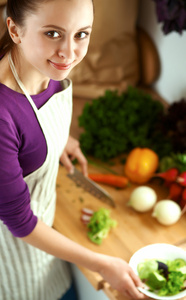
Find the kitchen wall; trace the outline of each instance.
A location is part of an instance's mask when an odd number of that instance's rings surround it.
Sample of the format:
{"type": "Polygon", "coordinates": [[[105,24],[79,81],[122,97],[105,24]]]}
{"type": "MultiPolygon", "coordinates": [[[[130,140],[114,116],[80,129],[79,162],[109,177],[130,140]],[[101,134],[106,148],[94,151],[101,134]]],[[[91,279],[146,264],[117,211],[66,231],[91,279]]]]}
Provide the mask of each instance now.
{"type": "Polygon", "coordinates": [[[164,34],[161,29],[161,24],[157,22],[157,19],[155,9],[155,3],[151,0],[141,0],[139,20],[139,24],[147,31],[153,40],[157,48],[160,57],[161,65],[161,73],[159,78],[155,83],[154,87],[162,97],[170,103],[177,100],[181,99],[182,97],[186,98],[186,31],[181,35],[175,32],[165,35],[164,34]]]}

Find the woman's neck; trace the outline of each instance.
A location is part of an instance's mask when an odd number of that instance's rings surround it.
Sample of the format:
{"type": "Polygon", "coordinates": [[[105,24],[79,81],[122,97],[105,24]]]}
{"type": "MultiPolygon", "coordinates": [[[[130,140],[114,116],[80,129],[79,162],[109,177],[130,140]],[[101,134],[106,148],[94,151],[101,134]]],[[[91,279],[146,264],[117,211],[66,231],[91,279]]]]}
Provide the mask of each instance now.
{"type": "MultiPolygon", "coordinates": [[[[19,78],[25,87],[28,93],[31,95],[39,94],[40,93],[47,89],[50,79],[46,77],[41,74],[36,70],[32,68],[30,68],[25,64],[22,61],[20,56],[12,52],[12,59],[15,66],[15,68],[19,78]]],[[[1,69],[0,82],[4,84],[10,88],[20,93],[24,93],[23,92],[20,88],[11,70],[8,58],[8,54],[6,54],[4,58],[0,61],[1,67],[1,69]]]]}
{"type": "Polygon", "coordinates": [[[8,87],[13,90],[17,92],[22,93],[22,91],[16,81],[12,73],[9,63],[8,59],[8,55],[7,54],[1,59],[0,64],[0,70],[1,68],[0,77],[0,82],[8,87]]]}

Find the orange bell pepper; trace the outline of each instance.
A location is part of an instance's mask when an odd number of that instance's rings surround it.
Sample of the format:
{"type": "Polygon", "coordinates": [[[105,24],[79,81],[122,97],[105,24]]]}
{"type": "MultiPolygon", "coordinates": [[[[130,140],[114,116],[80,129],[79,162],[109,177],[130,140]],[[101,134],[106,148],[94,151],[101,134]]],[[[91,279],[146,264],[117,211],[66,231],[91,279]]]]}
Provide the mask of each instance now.
{"type": "Polygon", "coordinates": [[[124,169],[125,170],[125,174],[129,179],[131,182],[141,184],[148,182],[154,173],[157,169],[159,164],[159,160],[158,156],[155,152],[148,148],[134,148],[128,155],[124,169]]]}

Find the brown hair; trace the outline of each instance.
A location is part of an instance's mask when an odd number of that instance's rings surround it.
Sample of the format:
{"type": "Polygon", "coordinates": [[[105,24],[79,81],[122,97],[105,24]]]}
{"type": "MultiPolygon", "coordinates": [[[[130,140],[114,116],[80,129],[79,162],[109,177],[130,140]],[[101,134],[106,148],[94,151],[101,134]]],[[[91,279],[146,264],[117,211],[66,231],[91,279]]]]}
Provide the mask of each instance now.
{"type": "MultiPolygon", "coordinates": [[[[55,1],[53,0],[7,0],[6,11],[6,13],[7,17],[11,17],[12,19],[15,23],[16,24],[20,26],[24,26],[24,24],[25,18],[27,14],[36,12],[40,4],[45,3],[43,2],[55,1]]],[[[0,40],[0,56],[7,53],[8,52],[13,48],[14,44],[9,34],[8,29],[6,31],[0,40]]]]}
{"type": "MultiPolygon", "coordinates": [[[[11,17],[14,22],[18,25],[22,26],[24,25],[25,15],[28,13],[32,13],[36,11],[38,7],[38,2],[41,3],[47,0],[9,0],[7,1],[6,10],[6,15],[7,17],[11,17]]],[[[7,29],[2,37],[0,41],[0,55],[6,54],[8,51],[12,49],[14,44],[9,34],[8,29],[7,29]]]]}

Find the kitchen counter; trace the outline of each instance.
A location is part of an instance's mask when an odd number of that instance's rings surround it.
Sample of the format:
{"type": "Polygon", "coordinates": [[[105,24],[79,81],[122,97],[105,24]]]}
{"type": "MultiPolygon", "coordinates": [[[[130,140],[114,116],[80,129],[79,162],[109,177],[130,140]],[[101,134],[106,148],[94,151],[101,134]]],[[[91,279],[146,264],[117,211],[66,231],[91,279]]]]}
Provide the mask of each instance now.
{"type": "MultiPolygon", "coordinates": [[[[175,224],[170,226],[164,226],[158,223],[156,219],[151,216],[152,211],[144,213],[138,213],[126,205],[131,192],[136,186],[131,184],[126,188],[121,190],[108,186],[101,185],[109,192],[114,199],[116,204],[114,209],[107,204],[102,202],[79,187],[68,177],[64,167],[60,166],[57,181],[57,204],[54,224],[54,228],[74,241],[92,250],[97,252],[120,257],[128,261],[135,251],[142,247],[152,243],[166,243],[178,245],[186,250],[186,215],[183,215],[179,221],[175,224]],[[96,210],[102,207],[110,209],[112,218],[117,220],[118,226],[112,230],[100,246],[93,244],[87,237],[87,227],[80,221],[81,211],[84,207],[96,210]]],[[[123,296],[116,291],[111,289],[108,284],[103,281],[100,275],[78,266],[81,271],[88,279],[95,289],[103,289],[110,300],[126,300],[123,296]]],[[[167,198],[168,190],[163,186],[159,180],[153,179],[148,185],[156,190],[158,196],[158,200],[167,198]]],[[[121,174],[123,174],[123,166],[116,160],[116,164],[111,168],[121,174]]],[[[89,172],[106,172],[101,167],[97,167],[90,165],[89,172]]]]}

